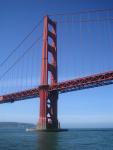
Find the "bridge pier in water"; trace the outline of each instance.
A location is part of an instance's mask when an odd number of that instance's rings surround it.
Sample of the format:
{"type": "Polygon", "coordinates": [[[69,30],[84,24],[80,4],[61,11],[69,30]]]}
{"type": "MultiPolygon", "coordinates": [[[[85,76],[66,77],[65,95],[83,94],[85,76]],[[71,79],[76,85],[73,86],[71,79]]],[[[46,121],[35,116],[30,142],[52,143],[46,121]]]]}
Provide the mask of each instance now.
{"type": "Polygon", "coordinates": [[[38,130],[58,130],[60,128],[59,125],[57,117],[57,106],[58,94],[55,90],[55,92],[50,92],[48,95],[48,86],[44,85],[46,86],[40,86],[40,114],[39,118],[38,127],[37,125],[38,130]]]}
{"type": "Polygon", "coordinates": [[[37,128],[39,130],[48,130],[46,131],[53,130],[59,130],[60,128],[57,116],[57,109],[58,95],[58,91],[49,91],[49,86],[52,85],[56,85],[57,83],[57,43],[56,26],[56,22],[52,21],[48,16],[45,16],[44,19],[44,23],[43,40],[42,55],[42,59],[41,78],[41,84],[39,88],[40,104],[40,114],[38,123],[37,128]],[[49,54],[50,52],[50,56],[49,54]]]}

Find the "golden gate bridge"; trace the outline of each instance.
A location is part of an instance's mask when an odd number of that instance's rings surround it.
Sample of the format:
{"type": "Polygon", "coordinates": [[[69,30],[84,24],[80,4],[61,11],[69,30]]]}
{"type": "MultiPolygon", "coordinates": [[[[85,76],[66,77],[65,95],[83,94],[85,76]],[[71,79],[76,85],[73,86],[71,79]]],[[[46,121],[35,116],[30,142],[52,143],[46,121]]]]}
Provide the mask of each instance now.
{"type": "MultiPolygon", "coordinates": [[[[81,25],[81,24],[90,23],[90,27],[93,24],[99,25],[101,29],[103,28],[106,33],[106,21],[109,28],[108,32],[109,38],[108,40],[111,40],[111,30],[113,19],[112,13],[113,9],[101,9],[99,10],[91,10],[74,13],[62,14],[51,14],[44,17],[33,29],[19,44],[16,48],[12,50],[10,54],[6,57],[0,65],[1,69],[0,79],[1,85],[1,89],[0,104],[30,99],[40,97],[40,112],[38,124],[36,129],[45,130],[53,130],[60,129],[60,125],[58,119],[57,109],[58,95],[64,93],[74,91],[91,88],[103,86],[113,84],[113,68],[109,70],[106,70],[100,73],[94,73],[90,75],[75,78],[71,80],[62,81],[58,82],[58,57],[57,53],[58,47],[58,43],[57,45],[58,40],[57,23],[60,26],[65,24],[69,24],[69,30],[70,28],[70,24],[79,24],[79,30],[81,25]],[[35,56],[37,60],[37,56],[31,51],[34,47],[40,40],[42,45],[41,72],[41,79],[39,87],[38,83],[32,74],[37,71],[32,69],[37,66],[36,62],[33,60],[35,56]],[[12,63],[13,59],[12,58],[16,51],[21,48],[21,47],[29,37],[33,34],[43,21],[44,19],[43,35],[43,39],[41,42],[42,35],[37,38],[25,51],[20,54],[19,53],[15,59],[14,57],[14,62],[12,63]],[[23,85],[21,88],[19,84],[23,82],[29,85],[26,89],[23,85]],[[12,91],[10,85],[15,79],[15,86],[12,91]],[[26,67],[24,64],[24,60],[26,56],[26,67]],[[26,81],[21,79],[26,75],[26,81]],[[8,61],[11,63],[4,67],[8,61]],[[16,76],[20,76],[18,82],[18,78],[16,81],[16,76]],[[56,15],[56,20],[52,18],[56,15]],[[77,16],[72,18],[69,16],[77,16]],[[27,77],[30,73],[31,77],[27,77]],[[25,73],[23,70],[26,68],[25,73]],[[4,93],[4,87],[6,91],[4,93]],[[29,66],[29,61],[31,63],[29,66]],[[19,69],[20,66],[20,71],[19,69]],[[8,77],[8,82],[7,80],[8,77]],[[31,81],[31,86],[30,84],[31,81]]],[[[71,32],[69,31],[70,35],[68,33],[68,39],[71,38],[71,32]]],[[[70,43],[66,42],[68,45],[68,49],[70,49],[70,43]]],[[[111,51],[110,56],[113,50],[111,47],[111,51]]],[[[102,36],[102,44],[104,41],[102,36]]],[[[109,52],[107,47],[107,53],[109,52]]],[[[70,60],[67,60],[69,64],[70,60]]],[[[95,30],[90,33],[95,32],[95,30]]],[[[73,35],[72,38],[73,41],[73,35]]],[[[73,53],[70,54],[73,55],[73,53]]],[[[39,33],[40,29],[38,32],[39,33]]],[[[96,37],[97,39],[97,34],[96,37]]]]}

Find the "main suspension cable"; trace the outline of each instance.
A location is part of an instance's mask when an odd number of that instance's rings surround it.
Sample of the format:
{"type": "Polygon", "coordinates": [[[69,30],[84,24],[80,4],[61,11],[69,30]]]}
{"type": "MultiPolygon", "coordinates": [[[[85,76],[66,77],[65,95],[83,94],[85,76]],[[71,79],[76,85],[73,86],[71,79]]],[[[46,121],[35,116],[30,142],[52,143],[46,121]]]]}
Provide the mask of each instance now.
{"type": "Polygon", "coordinates": [[[32,30],[26,35],[24,39],[20,42],[19,43],[11,52],[3,61],[0,65],[1,68],[13,54],[20,48],[23,44],[31,35],[37,28],[42,22],[43,21],[43,17],[38,23],[38,24],[34,26],[32,30]]]}
{"type": "Polygon", "coordinates": [[[36,46],[36,43],[40,41],[42,37],[41,35],[37,40],[34,41],[30,47],[26,49],[22,55],[10,66],[0,77],[0,81],[13,67],[17,64],[19,63],[17,62],[21,62],[20,61],[31,49],[31,47],[32,49],[35,44],[36,46]]]}
{"type": "Polygon", "coordinates": [[[73,15],[77,15],[81,14],[90,13],[102,12],[106,12],[110,11],[108,12],[113,11],[113,8],[109,8],[107,9],[99,9],[87,10],[75,12],[65,13],[61,13],[53,14],[55,13],[47,15],[50,16],[64,16],[73,15]]]}

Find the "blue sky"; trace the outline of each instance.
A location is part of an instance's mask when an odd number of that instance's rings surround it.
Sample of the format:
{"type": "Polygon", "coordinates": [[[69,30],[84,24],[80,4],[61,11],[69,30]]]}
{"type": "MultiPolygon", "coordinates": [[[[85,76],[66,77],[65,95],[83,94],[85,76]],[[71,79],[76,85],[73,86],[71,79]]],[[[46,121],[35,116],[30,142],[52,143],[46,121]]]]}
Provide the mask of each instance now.
{"type": "MultiPolygon", "coordinates": [[[[88,9],[94,9],[111,8],[113,5],[113,1],[111,0],[95,0],[58,0],[54,1],[50,0],[9,0],[11,1],[4,0],[0,0],[0,30],[0,51],[1,53],[0,62],[2,62],[6,56],[18,43],[37,23],[44,15],[54,13],[74,12],[83,10],[88,9]]],[[[80,91],[59,95],[58,110],[59,121],[61,122],[61,127],[113,127],[113,95],[112,93],[113,85],[97,88],[80,91]]],[[[12,104],[4,104],[0,105],[0,121],[7,121],[26,122],[37,123],[39,115],[39,99],[32,99],[30,100],[17,102],[12,104]]],[[[73,55],[73,56],[65,51],[68,49],[68,43],[61,46],[62,53],[61,51],[61,56],[58,61],[59,61],[60,69],[61,73],[59,73],[59,80],[64,80],[73,78],[75,75],[74,73],[79,70],[73,69],[72,65],[74,61],[67,62],[67,57],[72,56],[73,60],[76,53],[80,56],[82,55],[76,52],[73,55]],[[66,48],[67,45],[67,49],[66,48]]],[[[96,64],[92,65],[96,68],[96,72],[101,69],[97,65],[98,60],[94,60],[96,64]]],[[[91,65],[88,69],[89,73],[93,70],[91,65]]],[[[105,54],[101,51],[101,57],[104,58],[105,54]]],[[[85,58],[90,57],[88,52],[85,58]]],[[[81,66],[78,64],[76,67],[80,68],[81,66]]],[[[37,54],[41,56],[41,51],[37,54]]],[[[108,66],[103,69],[107,70],[108,66]]],[[[87,71],[87,67],[83,69],[87,71]]],[[[64,29],[66,31],[66,25],[64,29]]],[[[76,62],[80,62],[77,59],[76,62]]],[[[99,53],[97,50],[96,54],[99,53]]],[[[112,64],[110,67],[113,68],[112,64]]],[[[11,62],[14,59],[12,58],[11,62]]],[[[41,60],[39,59],[38,63],[41,60]]],[[[84,47],[84,43],[82,46],[84,47]]],[[[63,27],[63,25],[60,26],[63,27]]],[[[80,76],[80,74],[77,75],[80,76]]]]}

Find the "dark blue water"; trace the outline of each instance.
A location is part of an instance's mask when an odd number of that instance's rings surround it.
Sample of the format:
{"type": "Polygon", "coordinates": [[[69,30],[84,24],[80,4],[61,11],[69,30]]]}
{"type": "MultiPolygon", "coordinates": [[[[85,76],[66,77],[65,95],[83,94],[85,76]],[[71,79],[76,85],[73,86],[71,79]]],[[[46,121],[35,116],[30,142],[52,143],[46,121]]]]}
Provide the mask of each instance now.
{"type": "Polygon", "coordinates": [[[75,129],[71,130],[71,129],[67,132],[54,133],[50,133],[32,132],[26,132],[25,128],[26,129],[28,127],[32,127],[32,125],[24,124],[10,124],[4,125],[6,124],[0,124],[0,150],[113,150],[113,129],[75,129]]]}

